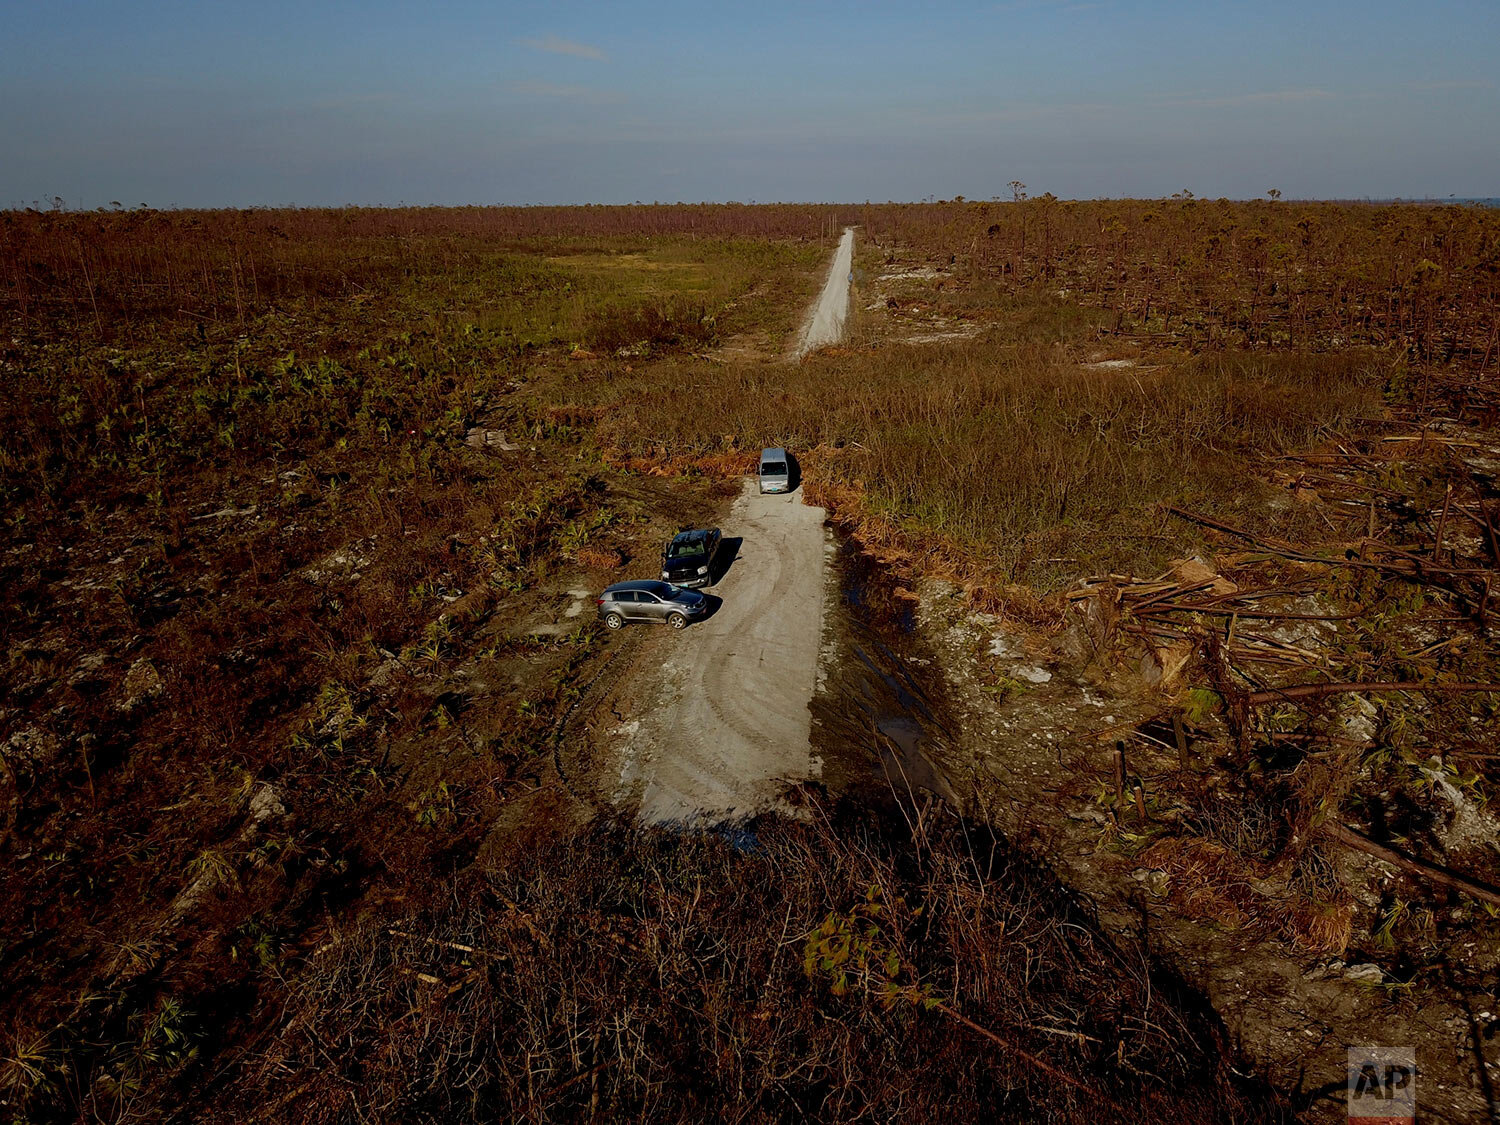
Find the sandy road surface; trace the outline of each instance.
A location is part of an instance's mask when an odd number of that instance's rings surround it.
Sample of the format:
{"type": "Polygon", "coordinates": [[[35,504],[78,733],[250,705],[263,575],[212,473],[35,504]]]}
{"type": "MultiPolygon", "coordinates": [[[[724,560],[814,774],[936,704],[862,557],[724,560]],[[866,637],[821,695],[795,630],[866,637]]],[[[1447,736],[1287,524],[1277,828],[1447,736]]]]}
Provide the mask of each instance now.
{"type": "Polygon", "coordinates": [[[849,308],[849,278],[852,270],[853,228],[845,228],[824,287],[801,333],[792,357],[799,359],[814,349],[835,343],[841,339],[849,308]]]}
{"type": "MultiPolygon", "coordinates": [[[[809,705],[817,685],[831,539],[824,526],[825,510],[803,504],[801,494],[762,495],[754,478],[747,480],[725,523],[718,582],[709,592],[721,601],[714,615],[684,631],[655,636],[639,667],[659,666],[635,679],[619,696],[623,720],[606,735],[619,769],[611,799],[618,808],[636,808],[640,821],[650,824],[730,823],[785,806],[786,786],[816,775],[820,767],[811,754],[809,705]]],[[[848,227],[839,243],[825,286],[800,335],[795,357],[840,339],[848,310],[854,229],[848,227]]]]}
{"type": "Polygon", "coordinates": [[[811,720],[808,704],[814,692],[822,634],[829,540],[822,509],[803,505],[801,495],[760,495],[755,480],[748,480],[724,524],[725,550],[742,540],[726,575],[707,592],[723,600],[714,616],[677,634],[661,629],[643,666],[659,655],[661,668],[632,685],[632,716],[612,732],[621,773],[613,801],[619,808],[637,806],[642,823],[730,823],[780,806],[785,785],[816,775],[809,744],[811,720]]]}

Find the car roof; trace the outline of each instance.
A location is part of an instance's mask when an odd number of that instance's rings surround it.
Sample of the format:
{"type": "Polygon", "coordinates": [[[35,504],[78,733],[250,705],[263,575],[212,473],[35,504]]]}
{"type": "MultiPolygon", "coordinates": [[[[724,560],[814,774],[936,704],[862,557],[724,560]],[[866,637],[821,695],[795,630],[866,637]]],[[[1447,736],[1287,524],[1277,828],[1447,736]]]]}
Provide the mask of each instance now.
{"type": "Polygon", "coordinates": [[[672,543],[685,543],[692,542],[709,537],[715,529],[687,529],[676,534],[673,538],[672,543]]]}
{"type": "Polygon", "coordinates": [[[772,460],[786,460],[786,452],[785,448],[777,447],[775,448],[764,448],[761,454],[761,461],[772,460]]]}
{"type": "Polygon", "coordinates": [[[657,592],[663,587],[669,587],[670,583],[659,580],[633,580],[616,583],[606,587],[602,593],[606,594],[628,590],[642,590],[657,592]]]}

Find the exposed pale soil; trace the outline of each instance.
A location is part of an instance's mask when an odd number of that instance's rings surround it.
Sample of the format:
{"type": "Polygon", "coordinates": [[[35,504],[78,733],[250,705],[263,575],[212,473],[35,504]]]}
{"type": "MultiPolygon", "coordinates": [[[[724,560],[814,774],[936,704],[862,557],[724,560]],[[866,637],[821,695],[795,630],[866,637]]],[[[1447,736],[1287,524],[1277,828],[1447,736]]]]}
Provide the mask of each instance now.
{"type": "Polygon", "coordinates": [[[660,629],[638,661],[628,692],[631,708],[603,737],[618,765],[608,799],[618,807],[635,810],[644,823],[734,823],[770,810],[786,811],[785,790],[820,773],[809,747],[810,715],[807,706],[815,688],[822,635],[829,540],[822,509],[803,504],[800,493],[761,495],[754,480],[747,480],[725,523],[721,580],[709,591],[720,603],[711,617],[676,634],[660,629]]]}
{"type": "MultiPolygon", "coordinates": [[[[606,710],[595,704],[588,740],[594,787],[614,807],[632,812],[646,824],[719,824],[741,822],[768,811],[790,812],[786,791],[819,775],[820,763],[811,755],[809,704],[817,684],[831,543],[823,509],[803,504],[801,493],[765,495],[747,478],[723,525],[724,539],[715,568],[711,616],[682,632],[654,638],[644,652],[629,659],[629,672],[607,702],[614,724],[600,718],[606,710]]],[[[795,358],[840,339],[848,309],[854,230],[845,229],[821,294],[811,310],[793,353],[795,358]]]]}
{"type": "Polygon", "coordinates": [[[933,307],[933,297],[955,282],[950,272],[931,265],[913,267],[887,263],[857,294],[862,315],[860,336],[868,343],[888,342],[911,345],[952,344],[976,338],[984,332],[986,325],[983,321],[940,315],[933,307]]]}
{"type": "Polygon", "coordinates": [[[846,228],[837,249],[824,287],[805,324],[793,353],[793,358],[797,359],[818,348],[837,343],[842,338],[849,309],[849,278],[852,272],[854,233],[853,228],[846,228]]]}
{"type": "MultiPolygon", "coordinates": [[[[1342,1121],[1346,1047],[1361,1042],[1419,1045],[1424,1121],[1479,1121],[1487,1113],[1475,1047],[1484,1044],[1492,1077],[1497,1069],[1484,1037],[1496,1019],[1483,997],[1468,995],[1452,981],[1424,978],[1404,986],[1377,965],[1348,965],[1236,927],[1186,918],[1172,905],[1170,880],[1135,857],[1132,846],[1113,831],[1098,796],[1110,786],[1114,742],[1126,738],[1130,772],[1151,789],[1155,775],[1175,767],[1175,751],[1133,737],[1135,730],[1160,712],[1161,700],[1133,669],[1093,663],[1081,627],[1048,637],[967,609],[960,593],[943,583],[924,584],[918,616],[919,634],[936,652],[957,735],[941,761],[981,814],[1049,860],[1065,883],[1093,899],[1106,926],[1119,932],[1147,934],[1152,947],[1206,995],[1237,1042],[1273,1082],[1304,1096],[1310,1120],[1342,1121]],[[1001,695],[984,689],[999,674],[1018,684],[1001,695]]],[[[1399,875],[1392,867],[1347,851],[1340,856],[1345,884],[1360,888],[1368,910],[1399,875]]],[[[1500,945],[1470,941],[1452,953],[1469,973],[1500,969],[1500,945]]]]}

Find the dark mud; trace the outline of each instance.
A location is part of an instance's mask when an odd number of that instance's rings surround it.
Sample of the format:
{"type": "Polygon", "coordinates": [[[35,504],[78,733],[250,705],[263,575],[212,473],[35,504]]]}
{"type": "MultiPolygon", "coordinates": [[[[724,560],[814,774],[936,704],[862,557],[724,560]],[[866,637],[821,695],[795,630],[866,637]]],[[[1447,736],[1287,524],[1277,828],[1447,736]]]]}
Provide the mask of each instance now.
{"type": "Polygon", "coordinates": [[[823,679],[811,704],[813,748],[822,761],[822,783],[828,794],[893,813],[900,804],[911,808],[936,795],[958,810],[962,805],[942,763],[953,740],[953,727],[936,655],[928,651],[917,634],[914,606],[879,563],[860,550],[854,541],[840,536],[834,564],[840,597],[826,618],[823,679]]]}

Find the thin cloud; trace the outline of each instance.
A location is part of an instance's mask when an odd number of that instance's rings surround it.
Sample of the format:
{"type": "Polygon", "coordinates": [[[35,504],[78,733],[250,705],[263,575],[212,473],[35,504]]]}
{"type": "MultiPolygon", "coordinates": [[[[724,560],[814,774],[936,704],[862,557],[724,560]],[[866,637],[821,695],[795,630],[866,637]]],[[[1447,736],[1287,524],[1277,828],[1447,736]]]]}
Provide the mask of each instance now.
{"type": "Polygon", "coordinates": [[[507,84],[507,89],[512,93],[525,96],[558,99],[593,104],[607,104],[618,103],[624,99],[617,93],[581,85],[563,84],[540,81],[515,81],[507,84]]]}
{"type": "Polygon", "coordinates": [[[894,119],[920,128],[947,127],[989,126],[1059,119],[1077,120],[1112,116],[1123,108],[1117,103],[1067,102],[1063,103],[1026,103],[979,111],[908,111],[892,115],[894,119]]]}
{"type": "Polygon", "coordinates": [[[1292,103],[1326,100],[1335,97],[1330,91],[1320,88],[1300,88],[1246,93],[1237,95],[1208,97],[1182,94],[1166,95],[1153,99],[1157,104],[1198,108],[1214,108],[1261,104],[1292,103]]]}
{"type": "Polygon", "coordinates": [[[1471,90],[1492,89],[1496,86],[1492,81],[1481,79],[1471,79],[1467,80],[1452,80],[1406,83],[1407,87],[1414,90],[1429,91],[1456,90],[1471,90]]]}
{"type": "Polygon", "coordinates": [[[521,44],[538,51],[600,61],[607,61],[607,56],[603,50],[597,47],[562,38],[555,35],[549,35],[539,39],[521,39],[521,44]]]}

